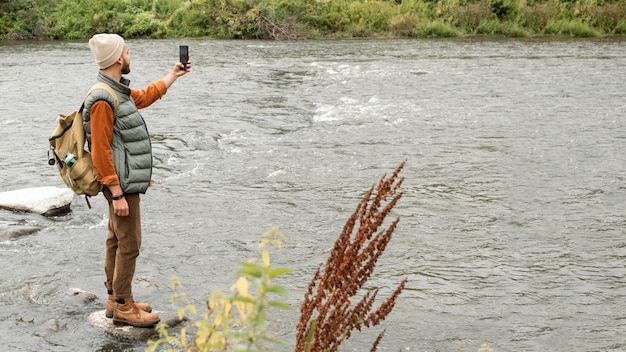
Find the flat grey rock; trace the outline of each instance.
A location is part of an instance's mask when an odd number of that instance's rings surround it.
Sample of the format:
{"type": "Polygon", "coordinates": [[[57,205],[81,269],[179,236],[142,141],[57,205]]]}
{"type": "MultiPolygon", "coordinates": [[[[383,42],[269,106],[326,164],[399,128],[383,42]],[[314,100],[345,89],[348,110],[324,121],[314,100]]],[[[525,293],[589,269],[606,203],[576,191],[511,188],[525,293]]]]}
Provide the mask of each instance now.
{"type": "MultiPolygon", "coordinates": [[[[140,328],[128,326],[120,326],[114,325],[112,319],[106,318],[104,309],[90,314],[88,318],[94,327],[104,330],[106,333],[119,340],[134,341],[146,341],[151,338],[155,338],[158,334],[154,328],[140,328]]],[[[170,328],[182,323],[175,312],[166,312],[154,310],[153,312],[158,314],[162,323],[166,323],[170,328]]]]}
{"type": "Polygon", "coordinates": [[[69,288],[66,292],[66,294],[77,302],[84,304],[87,304],[92,302],[99,298],[98,297],[97,295],[91,292],[85,291],[79,288],[69,288]]]}
{"type": "Polygon", "coordinates": [[[34,233],[40,231],[41,229],[40,227],[24,225],[2,221],[0,221],[0,239],[4,239],[7,240],[16,238],[34,233]]]}
{"type": "Polygon", "coordinates": [[[45,186],[41,187],[28,188],[4,192],[0,192],[0,208],[16,211],[32,212],[46,216],[60,215],[70,211],[70,206],[74,196],[73,191],[68,188],[64,188],[45,186]]]}

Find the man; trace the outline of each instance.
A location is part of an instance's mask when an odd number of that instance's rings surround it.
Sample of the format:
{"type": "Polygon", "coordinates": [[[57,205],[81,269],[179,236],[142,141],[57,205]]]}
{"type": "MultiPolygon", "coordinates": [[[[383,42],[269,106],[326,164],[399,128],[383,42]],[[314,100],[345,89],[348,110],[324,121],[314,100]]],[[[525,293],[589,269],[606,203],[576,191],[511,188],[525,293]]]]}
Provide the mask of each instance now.
{"type": "Polygon", "coordinates": [[[132,292],[132,282],[135,271],[136,260],[140,251],[141,239],[140,194],[145,193],[151,182],[152,168],[152,153],[149,135],[144,121],[138,110],[146,107],[163,96],[175,80],[190,71],[191,63],[184,70],[182,62],[175,64],[173,69],[161,79],[142,90],[134,90],[129,88],[130,81],[121,75],[130,73],[130,58],[127,45],[118,34],[95,34],[89,41],[90,48],[99,67],[97,80],[110,86],[120,100],[114,117],[114,99],[106,89],[96,89],[86,98],[83,113],[85,129],[97,176],[103,186],[102,191],[109,205],[108,235],[106,242],[105,261],[106,287],[109,294],[106,309],[106,316],[113,319],[114,324],[141,327],[151,327],[160,321],[158,315],[151,313],[152,309],[149,304],[134,302],[132,292]]]}

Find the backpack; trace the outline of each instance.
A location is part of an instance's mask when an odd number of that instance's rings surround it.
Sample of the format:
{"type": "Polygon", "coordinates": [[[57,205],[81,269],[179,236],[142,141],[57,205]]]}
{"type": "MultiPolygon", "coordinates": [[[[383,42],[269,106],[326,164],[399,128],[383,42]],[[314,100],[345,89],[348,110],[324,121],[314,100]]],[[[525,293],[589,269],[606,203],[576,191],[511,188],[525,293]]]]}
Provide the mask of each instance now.
{"type": "Polygon", "coordinates": [[[68,115],[59,114],[58,119],[58,124],[49,139],[50,147],[48,154],[48,161],[49,165],[56,165],[59,173],[62,179],[67,186],[73,190],[75,194],[84,195],[88,206],[91,207],[87,197],[97,195],[101,189],[101,185],[97,178],[90,152],[85,148],[86,138],[83,121],[82,114],[86,97],[95,89],[101,88],[107,90],[112,96],[114,100],[114,120],[119,104],[118,97],[111,87],[103,82],[99,82],[92,86],[86,96],[79,110],[75,111],[68,115]]]}

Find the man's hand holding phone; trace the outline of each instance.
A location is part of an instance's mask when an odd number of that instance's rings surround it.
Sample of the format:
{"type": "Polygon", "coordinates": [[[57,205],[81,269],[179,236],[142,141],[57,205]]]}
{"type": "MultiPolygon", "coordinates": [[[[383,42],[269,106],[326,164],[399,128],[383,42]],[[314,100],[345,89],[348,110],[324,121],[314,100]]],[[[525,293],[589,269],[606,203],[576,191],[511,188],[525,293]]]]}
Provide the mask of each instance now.
{"type": "Polygon", "coordinates": [[[177,77],[179,77],[186,74],[186,73],[190,72],[191,66],[192,66],[192,62],[190,61],[188,61],[185,68],[185,66],[184,63],[180,62],[175,64],[173,72],[174,72],[177,77]]]}
{"type": "Polygon", "coordinates": [[[182,76],[191,71],[192,64],[189,55],[189,48],[185,45],[181,45],[179,48],[179,62],[174,65],[173,70],[166,75],[163,80],[168,89],[171,85],[177,78],[182,76]]]}

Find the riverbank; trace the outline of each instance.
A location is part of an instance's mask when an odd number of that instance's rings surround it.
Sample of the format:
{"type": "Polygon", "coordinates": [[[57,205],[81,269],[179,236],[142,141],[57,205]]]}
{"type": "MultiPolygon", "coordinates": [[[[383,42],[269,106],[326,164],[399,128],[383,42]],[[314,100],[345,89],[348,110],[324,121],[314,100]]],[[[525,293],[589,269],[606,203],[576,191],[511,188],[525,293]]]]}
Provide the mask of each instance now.
{"type": "Polygon", "coordinates": [[[65,0],[52,2],[44,0],[11,0],[0,3],[0,40],[56,40],[85,39],[98,32],[115,32],[127,38],[162,38],[191,37],[225,39],[319,39],[456,37],[490,35],[521,37],[563,35],[579,37],[626,36],[626,2],[618,0],[453,0],[375,0],[371,1],[351,0],[262,0],[255,2],[243,0],[129,0],[121,2],[113,0],[89,1],[65,0]]]}

